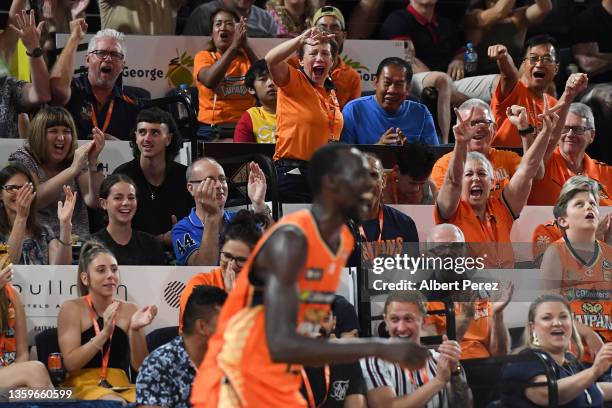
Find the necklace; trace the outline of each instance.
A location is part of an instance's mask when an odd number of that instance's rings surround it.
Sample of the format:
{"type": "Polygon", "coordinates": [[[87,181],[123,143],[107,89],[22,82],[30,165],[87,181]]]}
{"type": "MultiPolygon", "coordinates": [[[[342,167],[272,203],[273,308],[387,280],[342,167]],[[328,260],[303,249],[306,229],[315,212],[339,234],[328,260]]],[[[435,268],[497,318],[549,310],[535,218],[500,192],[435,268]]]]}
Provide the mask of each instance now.
{"type": "Polygon", "coordinates": [[[155,194],[159,186],[154,186],[147,181],[147,186],[150,193],[150,197],[151,201],[154,201],[156,197],[155,198],[155,194]]]}

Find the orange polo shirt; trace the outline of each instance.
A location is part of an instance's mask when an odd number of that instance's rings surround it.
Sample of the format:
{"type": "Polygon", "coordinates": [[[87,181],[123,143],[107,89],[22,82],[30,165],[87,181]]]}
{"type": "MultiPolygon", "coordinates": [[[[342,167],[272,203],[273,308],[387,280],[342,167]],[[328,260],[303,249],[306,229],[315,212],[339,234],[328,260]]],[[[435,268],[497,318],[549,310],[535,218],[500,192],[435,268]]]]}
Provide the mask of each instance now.
{"type": "Polygon", "coordinates": [[[347,64],[340,57],[340,62],[336,68],[332,71],[330,75],[336,89],[336,94],[339,104],[341,110],[348,102],[361,96],[362,87],[361,86],[361,78],[358,72],[347,64]]]}
{"type": "Polygon", "coordinates": [[[275,149],[274,160],[287,159],[294,159],[308,161],[316,150],[330,141],[338,141],[343,124],[343,118],[335,92],[313,84],[305,74],[288,63],[289,79],[287,84],[279,88],[277,96],[277,119],[276,136],[277,140],[275,149]]]}
{"type": "MultiPolygon", "coordinates": [[[[489,347],[490,331],[491,330],[490,319],[492,312],[491,302],[487,300],[479,300],[474,302],[474,317],[463,337],[460,343],[461,349],[461,359],[484,358],[490,357],[489,347]]],[[[439,335],[446,333],[446,317],[442,315],[427,315],[424,319],[425,324],[435,325],[439,335]]],[[[445,310],[443,302],[428,302],[427,311],[441,310],[445,310]]],[[[457,317],[461,314],[462,306],[462,302],[455,302],[455,316],[457,317]]]]}
{"type": "MultiPolygon", "coordinates": [[[[488,158],[494,170],[494,182],[492,186],[492,193],[499,195],[503,189],[508,183],[510,179],[515,172],[521,161],[521,157],[516,153],[512,151],[500,150],[494,148],[490,148],[488,158]]],[[[434,165],[431,176],[431,179],[435,184],[439,192],[443,183],[445,175],[448,169],[449,162],[452,156],[453,152],[449,152],[438,159],[434,165]]]]}
{"type": "Polygon", "coordinates": [[[195,287],[202,285],[215,286],[225,291],[225,284],[223,278],[223,271],[220,267],[212,270],[207,273],[199,273],[193,276],[187,283],[185,288],[182,293],[180,298],[179,321],[179,334],[182,334],[183,322],[183,314],[188,300],[195,287]]]}
{"type": "Polygon", "coordinates": [[[542,256],[550,244],[557,241],[563,237],[563,233],[559,228],[555,221],[551,220],[545,224],[541,224],[537,226],[532,235],[532,251],[533,259],[535,260],[542,256]]]}
{"type": "MultiPolygon", "coordinates": [[[[554,205],[558,198],[564,183],[575,174],[571,173],[567,167],[565,160],[561,154],[559,147],[557,147],[549,160],[545,165],[545,176],[542,180],[534,181],[530,196],[528,200],[528,205],[554,205]]],[[[601,185],[600,198],[600,206],[608,206],[612,205],[612,198],[610,194],[612,191],[612,166],[593,160],[585,153],[583,160],[583,175],[587,176],[596,181],[601,185]]]]}
{"type": "MultiPolygon", "coordinates": [[[[513,105],[519,105],[527,108],[530,124],[538,129],[542,128],[542,120],[537,116],[543,112],[543,99],[534,94],[519,80],[509,95],[503,100],[501,100],[501,81],[499,81],[492,98],[491,105],[495,117],[496,125],[498,130],[492,142],[492,146],[518,147],[522,146],[521,138],[516,127],[507,119],[506,112],[507,108],[513,105]]],[[[549,95],[545,94],[549,107],[553,107],[558,102],[555,98],[549,95]]]]}
{"type": "Polygon", "coordinates": [[[461,229],[468,244],[471,256],[484,258],[483,262],[487,268],[512,268],[514,264],[514,258],[511,246],[510,234],[514,220],[519,217],[514,217],[506,204],[502,194],[498,196],[490,196],[487,203],[484,222],[480,220],[470,205],[461,199],[456,211],[449,219],[445,220],[440,216],[437,205],[434,208],[434,218],[435,224],[448,223],[454,224],[461,229]]]}
{"type": "Polygon", "coordinates": [[[208,88],[198,80],[198,74],[200,70],[211,66],[221,58],[221,53],[210,51],[200,51],[195,56],[193,72],[194,80],[198,90],[198,98],[199,104],[198,119],[199,123],[212,124],[237,123],[244,112],[255,104],[255,99],[248,92],[244,82],[246,73],[252,64],[243,51],[239,52],[231,63],[219,85],[213,90],[208,88]]]}

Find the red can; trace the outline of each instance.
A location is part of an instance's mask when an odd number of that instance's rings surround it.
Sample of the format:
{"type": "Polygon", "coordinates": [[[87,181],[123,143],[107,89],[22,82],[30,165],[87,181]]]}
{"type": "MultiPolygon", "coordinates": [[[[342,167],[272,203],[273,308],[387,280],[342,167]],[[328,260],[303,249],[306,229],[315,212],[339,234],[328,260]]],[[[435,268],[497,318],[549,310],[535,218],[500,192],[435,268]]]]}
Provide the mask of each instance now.
{"type": "Polygon", "coordinates": [[[59,371],[63,370],[63,365],[62,354],[60,353],[50,353],[48,357],[48,362],[47,366],[49,371],[59,371]]]}

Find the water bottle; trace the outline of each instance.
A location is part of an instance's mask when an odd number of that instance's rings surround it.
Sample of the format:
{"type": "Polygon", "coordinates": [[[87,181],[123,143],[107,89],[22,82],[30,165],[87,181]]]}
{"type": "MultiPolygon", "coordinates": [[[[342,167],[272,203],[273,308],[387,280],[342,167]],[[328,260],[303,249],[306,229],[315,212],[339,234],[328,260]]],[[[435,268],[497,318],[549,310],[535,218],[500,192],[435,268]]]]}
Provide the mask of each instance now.
{"type": "Polygon", "coordinates": [[[472,43],[468,42],[466,46],[466,50],[464,53],[464,68],[465,76],[471,76],[476,74],[478,61],[478,55],[474,48],[472,43]]]}
{"type": "MultiPolygon", "coordinates": [[[[189,106],[191,104],[191,98],[188,84],[180,84],[178,92],[178,95],[182,95],[187,101],[189,106]]],[[[180,120],[185,120],[189,117],[187,108],[183,102],[177,102],[177,106],[178,116],[180,120]]]]}

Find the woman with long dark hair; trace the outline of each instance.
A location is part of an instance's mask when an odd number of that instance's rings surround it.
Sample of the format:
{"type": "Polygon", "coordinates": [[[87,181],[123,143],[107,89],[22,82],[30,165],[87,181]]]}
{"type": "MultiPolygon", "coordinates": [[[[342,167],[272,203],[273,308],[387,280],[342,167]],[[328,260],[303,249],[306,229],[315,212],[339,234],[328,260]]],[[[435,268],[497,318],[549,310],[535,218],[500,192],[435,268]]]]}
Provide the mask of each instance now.
{"type": "Polygon", "coordinates": [[[134,230],[131,224],[136,212],[138,203],[136,186],[131,178],[123,174],[113,174],[105,179],[100,188],[100,206],[106,211],[108,223],[105,228],[95,233],[93,237],[101,242],[112,251],[120,265],[166,265],[161,244],[151,235],[145,232],[134,230]]]}

